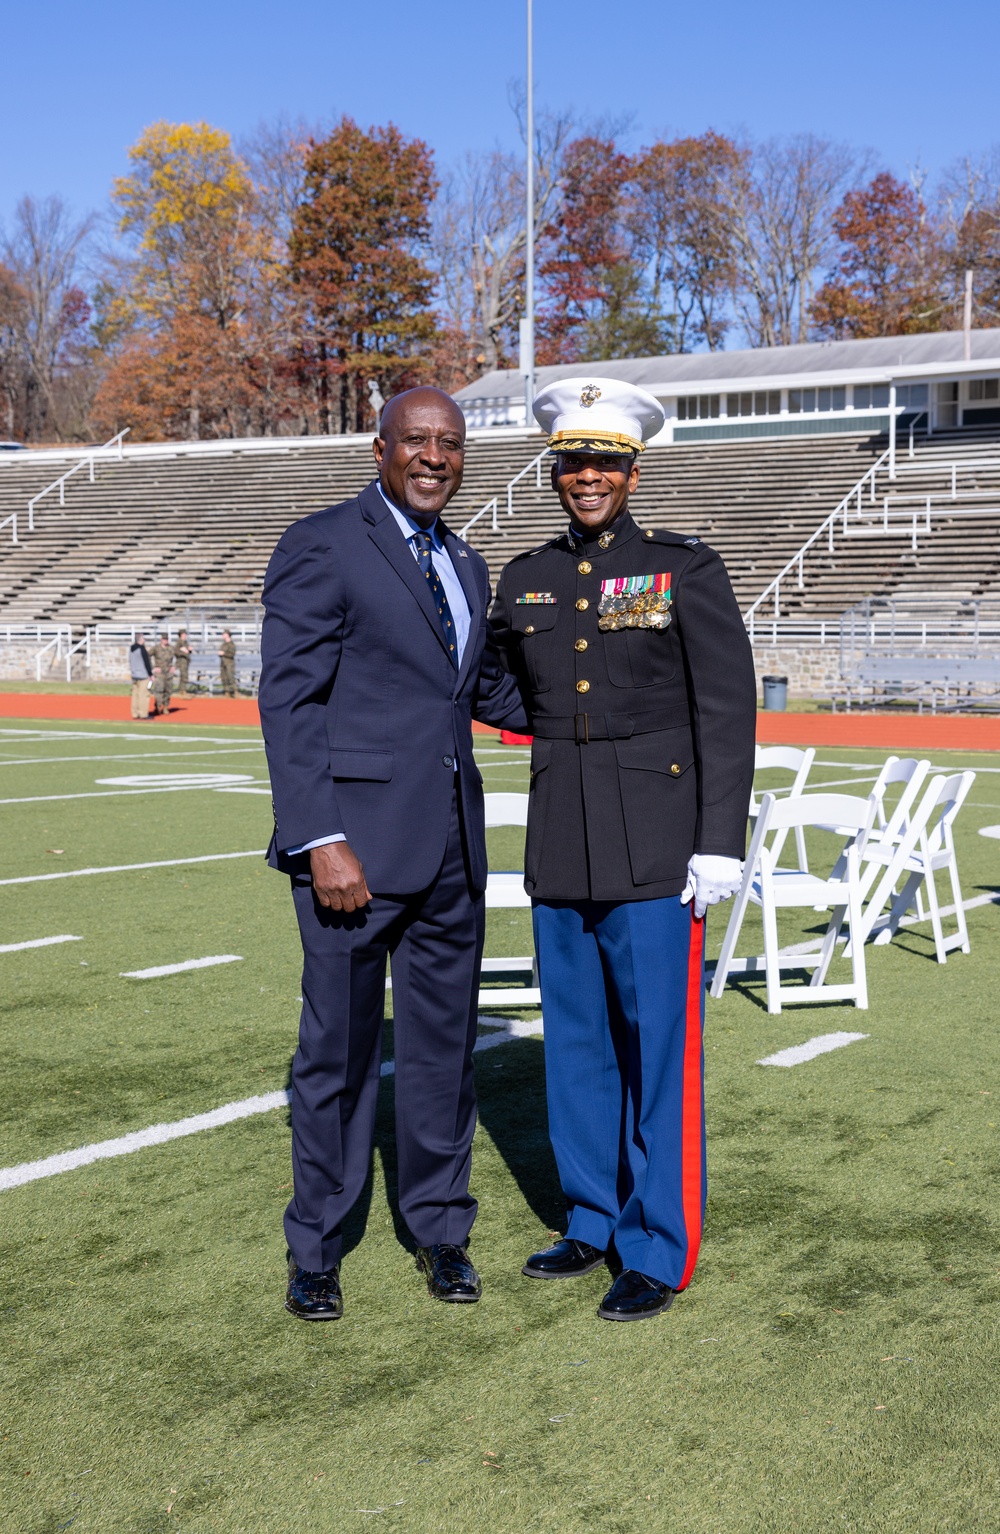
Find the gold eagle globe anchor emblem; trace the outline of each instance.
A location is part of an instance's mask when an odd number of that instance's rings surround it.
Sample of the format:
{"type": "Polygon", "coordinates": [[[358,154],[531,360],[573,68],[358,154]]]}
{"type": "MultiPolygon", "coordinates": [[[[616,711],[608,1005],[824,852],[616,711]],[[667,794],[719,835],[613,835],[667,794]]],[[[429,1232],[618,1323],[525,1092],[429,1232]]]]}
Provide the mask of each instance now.
{"type": "Polygon", "coordinates": [[[594,384],[588,384],[582,389],[580,397],[580,403],[582,407],[588,408],[594,405],[601,396],[602,392],[600,388],[594,384]]]}

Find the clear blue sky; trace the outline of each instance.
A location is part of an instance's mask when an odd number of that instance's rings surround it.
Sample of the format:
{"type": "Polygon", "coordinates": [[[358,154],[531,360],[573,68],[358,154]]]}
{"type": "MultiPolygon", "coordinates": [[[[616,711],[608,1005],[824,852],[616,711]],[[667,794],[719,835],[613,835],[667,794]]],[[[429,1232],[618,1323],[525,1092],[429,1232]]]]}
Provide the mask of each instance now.
{"type": "MultiPolygon", "coordinates": [[[[350,113],[366,126],[391,120],[431,143],[442,166],[471,149],[515,140],[506,94],[509,80],[524,76],[524,0],[422,0],[348,4],[343,1],[176,0],[169,6],[101,0],[16,5],[10,0],[3,10],[0,100],[0,221],[23,194],[61,193],[79,213],[104,206],[112,180],[126,169],[125,150],[151,121],[205,119],[238,135],[281,112],[314,120],[350,113]]],[[[793,0],[717,0],[714,4],[536,0],[536,85],[539,102],[600,115],[633,114],[635,147],[659,134],[744,129],[757,136],[805,130],[871,148],[898,174],[919,159],[933,173],[959,154],[981,151],[1000,139],[996,64],[1000,54],[1000,5],[997,1],[847,0],[821,6],[793,0]]]]}

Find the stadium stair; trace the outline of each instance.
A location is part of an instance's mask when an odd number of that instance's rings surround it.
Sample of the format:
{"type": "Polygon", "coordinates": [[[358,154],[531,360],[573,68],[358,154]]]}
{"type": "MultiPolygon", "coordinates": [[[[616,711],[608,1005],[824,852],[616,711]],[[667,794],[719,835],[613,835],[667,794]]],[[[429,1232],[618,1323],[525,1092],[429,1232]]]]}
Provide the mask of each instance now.
{"type": "MultiPolygon", "coordinates": [[[[0,624],[149,622],[196,607],[235,608],[257,603],[269,554],[284,528],[298,518],[356,493],[373,475],[368,441],[318,438],[197,451],[126,449],[122,461],[98,466],[93,485],[81,475],[67,485],[64,507],[53,497],[38,506],[34,528],[15,546],[0,532],[0,624]]],[[[634,509],[638,522],[700,536],[726,558],[741,607],[746,609],[886,447],[885,438],[845,435],[669,445],[646,451],[634,509]]],[[[790,580],[782,591],[782,615],[807,619],[833,618],[865,595],[915,589],[983,594],[1000,592],[1000,513],[974,517],[938,517],[914,553],[906,537],[839,539],[833,555],[819,550],[806,564],[803,590],[790,580]]],[[[494,582],[507,559],[554,536],[565,523],[543,471],[541,490],[529,473],[514,490],[514,516],[506,516],[506,483],[533,460],[544,443],[539,433],[497,430],[470,434],[465,480],[447,519],[457,531],[494,495],[499,495],[498,531],[487,512],[470,531],[469,540],[486,555],[494,582]]],[[[63,467],[29,452],[0,461],[0,519],[18,510],[63,467]]],[[[916,451],[930,473],[942,461],[1000,451],[1000,433],[970,442],[967,434],[936,436],[916,451]]]]}

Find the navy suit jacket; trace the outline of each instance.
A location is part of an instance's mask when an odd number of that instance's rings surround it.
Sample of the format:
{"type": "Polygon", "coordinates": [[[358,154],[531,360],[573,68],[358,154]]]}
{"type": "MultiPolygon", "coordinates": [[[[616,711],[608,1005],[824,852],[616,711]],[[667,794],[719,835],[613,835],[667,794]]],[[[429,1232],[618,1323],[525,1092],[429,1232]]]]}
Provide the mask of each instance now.
{"type": "Polygon", "coordinates": [[[472,752],[471,718],[520,731],[527,723],[516,682],[504,671],[486,617],[491,591],[485,559],[439,522],[439,531],[470,603],[470,630],[460,669],[455,669],[426,580],[375,482],[357,497],[300,520],[286,530],[272,555],[265,580],[259,705],[273,795],[275,829],[268,855],[271,865],[292,872],[307,867],[305,856],[289,857],[286,850],[341,831],[363,864],[368,886],[376,893],[408,895],[430,886],[442,863],[449,826],[456,763],[472,883],[477,891],[485,888],[487,874],[482,780],[472,752]]]}

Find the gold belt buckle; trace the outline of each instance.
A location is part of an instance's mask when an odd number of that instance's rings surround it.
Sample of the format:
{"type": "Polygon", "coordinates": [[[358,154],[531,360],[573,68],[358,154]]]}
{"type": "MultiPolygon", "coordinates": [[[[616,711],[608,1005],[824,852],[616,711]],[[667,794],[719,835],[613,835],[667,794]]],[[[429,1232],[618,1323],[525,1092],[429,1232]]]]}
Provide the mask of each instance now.
{"type": "Polygon", "coordinates": [[[578,744],[589,744],[589,714],[585,713],[578,713],[574,716],[575,736],[575,742],[578,744]],[[581,720],[582,722],[582,735],[581,732],[581,720]]]}

